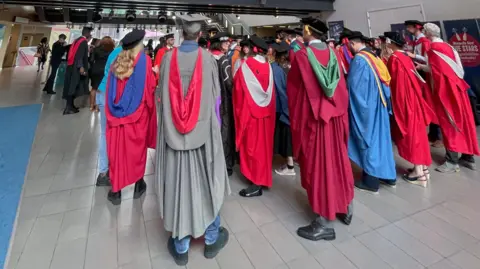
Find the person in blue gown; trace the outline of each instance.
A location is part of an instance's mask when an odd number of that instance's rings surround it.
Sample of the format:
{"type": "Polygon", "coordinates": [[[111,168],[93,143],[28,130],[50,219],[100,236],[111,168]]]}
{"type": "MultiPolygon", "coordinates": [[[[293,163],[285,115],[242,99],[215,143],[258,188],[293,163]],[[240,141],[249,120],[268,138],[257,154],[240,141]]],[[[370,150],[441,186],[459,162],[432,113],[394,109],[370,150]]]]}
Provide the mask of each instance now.
{"type": "Polygon", "coordinates": [[[349,156],[351,160],[363,169],[362,179],[354,184],[359,189],[371,192],[377,193],[381,182],[390,186],[396,186],[396,174],[393,153],[389,119],[392,112],[390,89],[389,87],[390,77],[386,66],[372,51],[365,46],[365,37],[359,32],[353,32],[349,45],[355,56],[351,63],[348,79],[350,105],[349,109],[350,117],[349,156]]]}

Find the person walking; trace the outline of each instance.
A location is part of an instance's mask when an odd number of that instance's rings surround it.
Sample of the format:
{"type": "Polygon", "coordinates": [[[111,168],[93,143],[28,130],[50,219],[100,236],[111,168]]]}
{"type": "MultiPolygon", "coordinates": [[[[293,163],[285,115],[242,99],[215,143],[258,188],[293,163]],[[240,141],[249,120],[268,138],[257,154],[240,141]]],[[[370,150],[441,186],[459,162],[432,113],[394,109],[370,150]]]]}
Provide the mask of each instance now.
{"type": "Polygon", "coordinates": [[[90,96],[90,111],[99,111],[96,103],[97,91],[102,80],[104,76],[105,68],[107,60],[110,54],[115,48],[115,44],[112,38],[107,36],[100,40],[98,46],[95,47],[92,52],[90,72],[91,87],[90,96]]]}
{"type": "Polygon", "coordinates": [[[50,52],[50,48],[48,43],[48,39],[45,37],[41,39],[41,40],[37,47],[37,51],[36,55],[38,58],[38,67],[37,72],[39,72],[41,67],[41,70],[44,70],[44,67],[45,63],[47,60],[48,53],[50,52]]]}
{"type": "Polygon", "coordinates": [[[51,68],[51,72],[44,87],[43,91],[47,93],[48,94],[56,94],[56,93],[53,88],[54,88],[54,84],[57,74],[58,69],[62,61],[63,56],[65,55],[66,49],[65,45],[66,35],[62,34],[59,35],[59,40],[54,43],[52,47],[52,53],[50,63],[51,68]]]}

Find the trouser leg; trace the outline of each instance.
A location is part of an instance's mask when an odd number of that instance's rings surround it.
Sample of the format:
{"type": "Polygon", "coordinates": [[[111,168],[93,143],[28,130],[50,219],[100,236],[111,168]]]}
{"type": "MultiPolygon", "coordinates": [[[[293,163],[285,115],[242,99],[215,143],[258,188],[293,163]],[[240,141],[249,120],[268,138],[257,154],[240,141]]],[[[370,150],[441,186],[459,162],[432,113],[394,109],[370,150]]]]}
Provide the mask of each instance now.
{"type": "Polygon", "coordinates": [[[59,67],[60,66],[56,64],[52,64],[51,67],[51,72],[45,86],[44,91],[53,91],[54,85],[55,80],[57,71],[59,67]]]}
{"type": "Polygon", "coordinates": [[[372,176],[368,174],[364,171],[363,170],[362,180],[364,184],[365,185],[370,188],[378,190],[379,188],[380,183],[379,178],[372,176]]]}
{"type": "Polygon", "coordinates": [[[100,121],[101,125],[99,147],[99,156],[98,169],[100,173],[106,173],[108,170],[108,158],[107,154],[106,137],[106,122],[105,107],[103,106],[99,106],[100,112],[100,121]]]}
{"type": "Polygon", "coordinates": [[[217,216],[213,223],[208,226],[205,233],[205,244],[208,245],[213,245],[217,240],[219,236],[220,224],[220,218],[221,217],[217,216]]]}
{"type": "Polygon", "coordinates": [[[428,136],[430,141],[433,142],[440,140],[440,129],[439,125],[434,124],[430,124],[430,128],[428,136]]]}
{"type": "Polygon", "coordinates": [[[451,151],[447,149],[446,152],[446,161],[452,164],[458,164],[459,162],[459,153],[451,151]]]}

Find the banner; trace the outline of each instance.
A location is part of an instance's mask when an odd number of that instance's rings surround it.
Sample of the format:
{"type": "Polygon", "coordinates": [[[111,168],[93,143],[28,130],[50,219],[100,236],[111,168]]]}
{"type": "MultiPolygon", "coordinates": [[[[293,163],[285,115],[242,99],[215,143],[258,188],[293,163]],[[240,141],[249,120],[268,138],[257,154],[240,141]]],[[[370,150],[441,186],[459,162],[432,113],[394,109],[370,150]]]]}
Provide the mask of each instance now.
{"type": "Polygon", "coordinates": [[[328,22],[329,34],[329,36],[337,41],[339,41],[340,35],[342,32],[344,28],[344,21],[335,21],[331,22],[328,22]]]}
{"type": "Polygon", "coordinates": [[[480,34],[476,19],[471,19],[469,20],[464,20],[444,21],[444,25],[446,33],[446,40],[456,49],[460,56],[465,72],[465,79],[479,98],[480,94],[480,34]]]}

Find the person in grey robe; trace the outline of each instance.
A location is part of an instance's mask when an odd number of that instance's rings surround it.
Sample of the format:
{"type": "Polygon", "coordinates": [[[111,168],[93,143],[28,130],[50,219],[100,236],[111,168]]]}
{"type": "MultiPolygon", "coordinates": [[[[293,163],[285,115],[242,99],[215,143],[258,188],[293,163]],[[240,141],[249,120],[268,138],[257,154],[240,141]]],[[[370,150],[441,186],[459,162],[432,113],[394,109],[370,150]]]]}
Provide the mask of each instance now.
{"type": "Polygon", "coordinates": [[[198,46],[198,40],[201,35],[201,25],[197,23],[189,23],[183,29],[184,41],[180,47],[166,53],[163,59],[160,71],[158,115],[158,130],[156,154],[156,189],[165,229],[172,233],[168,243],[168,248],[176,263],[182,266],[188,264],[188,252],[191,238],[205,237],[205,257],[212,260],[228,242],[229,234],[225,228],[221,227],[219,213],[226,196],[230,194],[230,189],[222,144],[222,138],[220,128],[220,105],[221,93],[216,59],[208,52],[198,46]]]}

